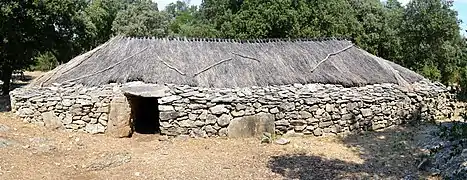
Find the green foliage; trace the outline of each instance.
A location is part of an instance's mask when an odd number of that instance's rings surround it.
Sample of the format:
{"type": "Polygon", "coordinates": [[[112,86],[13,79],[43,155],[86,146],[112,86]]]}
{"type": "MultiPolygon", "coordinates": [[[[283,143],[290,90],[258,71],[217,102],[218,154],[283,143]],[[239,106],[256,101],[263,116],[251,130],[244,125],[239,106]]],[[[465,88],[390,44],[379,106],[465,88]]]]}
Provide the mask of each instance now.
{"type": "Polygon", "coordinates": [[[88,33],[90,37],[89,40],[89,44],[94,47],[99,45],[109,40],[113,34],[112,25],[119,11],[124,10],[129,2],[122,0],[93,0],[87,7],[85,11],[84,18],[88,24],[90,30],[88,33]]]}
{"type": "Polygon", "coordinates": [[[34,57],[40,52],[44,52],[52,49],[57,50],[57,59],[67,59],[82,51],[79,45],[86,36],[86,27],[78,15],[86,4],[86,0],[54,0],[32,1],[20,1],[0,0],[0,29],[0,57],[3,59],[0,62],[0,70],[3,83],[2,90],[4,94],[8,94],[10,84],[9,84],[13,70],[26,68],[34,62],[34,57]]]}
{"type": "Polygon", "coordinates": [[[169,16],[164,12],[158,12],[157,4],[149,0],[140,0],[132,3],[124,10],[118,12],[116,17],[113,23],[112,28],[115,34],[130,36],[148,36],[163,37],[168,35],[168,30],[169,16]]]}
{"type": "Polygon", "coordinates": [[[403,45],[404,49],[403,54],[403,65],[416,69],[421,69],[428,65],[435,65],[440,72],[441,75],[440,80],[444,83],[448,84],[453,71],[453,65],[455,65],[460,48],[459,44],[460,40],[459,26],[458,24],[457,13],[451,9],[451,4],[444,0],[412,0],[407,6],[404,12],[401,35],[403,39],[403,45]]]}
{"type": "Polygon", "coordinates": [[[35,63],[31,68],[31,70],[40,71],[48,71],[53,69],[59,65],[59,63],[56,57],[50,52],[44,52],[46,53],[42,53],[35,58],[36,59],[35,63]]]}
{"type": "Polygon", "coordinates": [[[441,76],[441,74],[440,69],[439,71],[435,65],[424,65],[422,69],[421,74],[426,77],[433,80],[439,80],[441,76]]]}
{"type": "Polygon", "coordinates": [[[461,94],[465,97],[467,97],[467,66],[463,66],[465,67],[460,68],[459,79],[460,79],[459,81],[459,85],[461,89],[461,94]]]}
{"type": "Polygon", "coordinates": [[[456,11],[452,10],[450,0],[412,0],[405,8],[396,0],[381,1],[377,0],[277,0],[273,1],[261,0],[203,0],[200,6],[191,6],[185,1],[178,1],[170,4],[162,11],[158,11],[157,4],[150,0],[57,0],[23,1],[0,0],[0,57],[1,77],[8,80],[11,70],[28,67],[36,61],[40,68],[48,69],[54,62],[52,55],[60,63],[65,63],[73,57],[105,42],[115,35],[133,36],[239,38],[298,38],[321,37],[347,37],[360,47],[383,58],[393,61],[420,73],[433,80],[439,80],[445,84],[456,83],[466,90],[467,43],[461,39],[456,11]]]}
{"type": "MultiPolygon", "coordinates": [[[[441,125],[440,128],[440,137],[445,138],[451,141],[463,139],[466,139],[467,137],[467,123],[455,121],[449,126],[445,126],[441,125]]],[[[467,119],[467,114],[463,114],[463,118],[466,119],[467,119]]]]}

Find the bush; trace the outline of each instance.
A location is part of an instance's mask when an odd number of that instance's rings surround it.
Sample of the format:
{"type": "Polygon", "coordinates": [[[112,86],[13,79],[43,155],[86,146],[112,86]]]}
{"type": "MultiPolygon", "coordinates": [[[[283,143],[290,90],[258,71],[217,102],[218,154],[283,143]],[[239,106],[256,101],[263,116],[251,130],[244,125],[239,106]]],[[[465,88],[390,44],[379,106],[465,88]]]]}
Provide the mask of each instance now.
{"type": "Polygon", "coordinates": [[[459,79],[459,85],[461,89],[461,94],[465,96],[467,96],[467,67],[462,67],[464,68],[461,68],[459,75],[460,76],[459,79]]]}
{"type": "Polygon", "coordinates": [[[431,80],[435,80],[435,81],[440,79],[441,77],[441,72],[436,66],[432,65],[425,65],[422,70],[421,74],[425,77],[431,80]]]}
{"type": "Polygon", "coordinates": [[[35,58],[35,66],[34,64],[31,68],[31,70],[40,71],[48,71],[53,69],[57,66],[59,65],[59,64],[56,57],[50,52],[41,53],[41,54],[35,58]]]}

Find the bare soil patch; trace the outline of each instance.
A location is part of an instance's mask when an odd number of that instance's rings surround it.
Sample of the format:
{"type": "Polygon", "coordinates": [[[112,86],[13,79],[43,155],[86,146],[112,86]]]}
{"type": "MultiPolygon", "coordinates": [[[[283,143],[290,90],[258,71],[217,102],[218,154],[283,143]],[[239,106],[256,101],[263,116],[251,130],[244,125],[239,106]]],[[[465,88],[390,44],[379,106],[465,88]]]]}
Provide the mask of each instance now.
{"type": "Polygon", "coordinates": [[[290,138],[291,143],[286,145],[266,144],[260,144],[260,139],[228,139],[224,138],[202,139],[177,138],[173,139],[167,139],[154,135],[136,135],[130,139],[116,139],[100,135],[93,135],[52,131],[30,124],[26,124],[10,113],[0,113],[0,123],[3,127],[0,134],[0,179],[140,179],[377,179],[426,178],[427,176],[418,172],[417,167],[418,150],[416,145],[418,134],[423,133],[423,126],[394,128],[385,131],[342,137],[314,138],[310,137],[290,138]]]}

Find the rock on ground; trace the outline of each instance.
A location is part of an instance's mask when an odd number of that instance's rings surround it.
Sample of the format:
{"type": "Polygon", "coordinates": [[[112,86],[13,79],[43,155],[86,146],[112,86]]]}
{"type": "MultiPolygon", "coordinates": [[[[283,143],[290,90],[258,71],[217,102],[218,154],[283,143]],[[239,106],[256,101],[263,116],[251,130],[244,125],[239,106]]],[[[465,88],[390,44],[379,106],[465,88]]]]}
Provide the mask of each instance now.
{"type": "Polygon", "coordinates": [[[102,154],[97,158],[91,161],[91,163],[87,166],[85,167],[89,170],[94,171],[104,170],[103,169],[114,167],[117,167],[129,162],[130,162],[131,158],[130,154],[126,152],[114,153],[116,152],[107,152],[102,154]]]}

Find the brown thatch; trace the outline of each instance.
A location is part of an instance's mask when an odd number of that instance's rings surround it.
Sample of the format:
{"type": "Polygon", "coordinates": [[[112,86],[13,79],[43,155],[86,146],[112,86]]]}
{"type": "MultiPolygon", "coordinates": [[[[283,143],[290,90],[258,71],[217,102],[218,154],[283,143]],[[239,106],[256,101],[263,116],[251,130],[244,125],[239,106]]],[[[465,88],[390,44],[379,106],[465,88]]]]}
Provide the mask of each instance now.
{"type": "Polygon", "coordinates": [[[76,82],[92,86],[115,82],[122,83],[133,81],[143,81],[147,83],[170,84],[178,84],[205,87],[239,87],[277,85],[300,83],[316,83],[339,84],[346,86],[357,86],[381,83],[400,83],[404,81],[411,83],[424,79],[423,77],[411,71],[396,64],[377,57],[355,46],[350,41],[334,39],[312,40],[263,40],[245,41],[206,39],[163,39],[115,37],[105,44],[89,52],[78,57],[48,73],[34,82],[34,85],[48,85],[52,83],[59,83],[76,82]]]}

